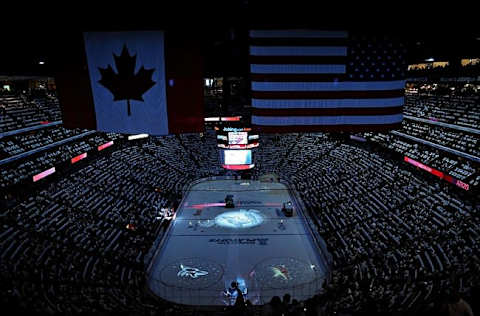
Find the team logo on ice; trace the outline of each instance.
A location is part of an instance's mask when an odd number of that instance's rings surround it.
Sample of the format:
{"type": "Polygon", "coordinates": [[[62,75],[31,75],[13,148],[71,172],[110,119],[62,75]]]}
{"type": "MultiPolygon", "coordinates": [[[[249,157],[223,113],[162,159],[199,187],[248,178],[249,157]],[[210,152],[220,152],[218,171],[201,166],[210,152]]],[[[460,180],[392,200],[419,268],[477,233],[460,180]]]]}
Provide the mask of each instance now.
{"type": "Polygon", "coordinates": [[[199,270],[201,269],[185,266],[184,267],[181,263],[180,268],[180,270],[177,274],[178,277],[189,277],[195,279],[199,277],[199,276],[203,276],[208,275],[208,272],[207,271],[199,270]]]}

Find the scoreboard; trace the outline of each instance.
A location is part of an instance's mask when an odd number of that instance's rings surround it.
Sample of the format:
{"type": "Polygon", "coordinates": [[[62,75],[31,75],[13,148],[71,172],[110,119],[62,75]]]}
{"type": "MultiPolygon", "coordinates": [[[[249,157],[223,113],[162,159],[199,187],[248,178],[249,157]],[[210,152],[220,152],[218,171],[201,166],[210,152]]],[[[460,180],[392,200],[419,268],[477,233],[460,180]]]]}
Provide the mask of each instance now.
{"type": "Polygon", "coordinates": [[[231,145],[244,145],[248,144],[248,132],[228,132],[228,144],[231,145]]]}
{"type": "Polygon", "coordinates": [[[220,151],[220,157],[223,168],[233,170],[245,170],[252,169],[254,165],[252,157],[253,156],[252,149],[259,146],[259,135],[252,133],[252,128],[239,125],[228,124],[230,126],[225,126],[215,127],[218,147],[224,149],[220,151]]]}
{"type": "Polygon", "coordinates": [[[217,135],[217,141],[218,147],[228,149],[249,149],[253,148],[258,147],[259,143],[259,135],[251,135],[251,128],[247,127],[238,127],[224,126],[222,127],[216,127],[217,135]]]}

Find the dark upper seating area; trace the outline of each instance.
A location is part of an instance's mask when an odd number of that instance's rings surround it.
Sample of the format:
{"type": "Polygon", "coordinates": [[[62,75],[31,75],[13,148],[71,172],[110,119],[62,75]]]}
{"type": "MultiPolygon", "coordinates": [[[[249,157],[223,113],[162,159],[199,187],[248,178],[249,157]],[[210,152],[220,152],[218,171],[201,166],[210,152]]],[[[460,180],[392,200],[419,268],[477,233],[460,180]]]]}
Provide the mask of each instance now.
{"type": "Polygon", "coordinates": [[[77,129],[66,129],[58,125],[36,130],[3,137],[0,143],[0,159],[14,156],[40,148],[47,145],[53,144],[62,140],[87,132],[87,130],[77,129]]]}
{"type": "Polygon", "coordinates": [[[406,100],[404,110],[404,114],[407,115],[430,120],[472,128],[480,129],[480,105],[479,107],[480,98],[478,95],[470,96],[465,96],[449,95],[439,96],[428,93],[423,93],[415,94],[407,92],[406,100]]]}
{"type": "MultiPolygon", "coordinates": [[[[74,157],[83,153],[91,151],[96,151],[97,146],[105,143],[112,139],[116,139],[116,135],[100,133],[89,133],[83,137],[43,150],[41,150],[23,159],[14,160],[1,165],[0,173],[1,177],[0,184],[0,188],[6,188],[11,185],[21,183],[25,181],[31,181],[33,176],[45,170],[63,163],[69,162],[74,157]]],[[[59,135],[63,133],[57,131],[51,134],[59,135]]],[[[13,146],[6,143],[6,147],[12,148],[13,146]]],[[[52,138],[46,137],[47,142],[52,138]]],[[[18,146],[18,150],[23,149],[18,146]]],[[[41,145],[45,146],[46,144],[41,145]]]]}
{"type": "Polygon", "coordinates": [[[403,128],[387,133],[364,133],[363,136],[372,141],[378,143],[382,146],[434,168],[454,177],[474,187],[480,186],[480,97],[477,92],[466,96],[458,95],[450,84],[444,83],[446,94],[438,95],[434,89],[434,85],[428,85],[424,84],[407,90],[405,99],[403,128]]]}
{"type": "Polygon", "coordinates": [[[26,95],[14,96],[0,96],[0,105],[5,109],[4,113],[0,113],[0,133],[2,133],[43,124],[47,122],[53,122],[61,120],[61,114],[59,104],[56,98],[48,96],[42,99],[35,99],[31,101],[28,101],[26,95]]]}

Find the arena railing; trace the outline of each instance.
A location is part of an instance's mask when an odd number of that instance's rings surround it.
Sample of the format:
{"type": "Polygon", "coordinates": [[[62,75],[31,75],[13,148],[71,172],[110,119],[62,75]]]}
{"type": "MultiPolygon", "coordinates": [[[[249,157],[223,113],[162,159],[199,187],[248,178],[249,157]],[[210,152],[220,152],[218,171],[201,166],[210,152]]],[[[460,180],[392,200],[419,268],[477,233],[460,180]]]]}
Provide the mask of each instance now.
{"type": "MultiPolygon", "coordinates": [[[[308,225],[304,225],[309,232],[316,247],[320,250],[320,254],[322,259],[324,259],[320,261],[326,265],[324,268],[327,272],[327,280],[330,281],[331,277],[330,271],[332,270],[333,262],[333,258],[329,253],[326,246],[325,242],[316,229],[317,227],[315,223],[312,223],[311,217],[316,215],[311,212],[306,213],[308,210],[303,202],[301,198],[299,198],[297,192],[293,189],[293,185],[288,181],[280,178],[280,182],[286,185],[288,189],[290,194],[295,200],[296,205],[301,208],[303,217],[308,225]]],[[[318,221],[317,217],[313,218],[318,221]]]]}

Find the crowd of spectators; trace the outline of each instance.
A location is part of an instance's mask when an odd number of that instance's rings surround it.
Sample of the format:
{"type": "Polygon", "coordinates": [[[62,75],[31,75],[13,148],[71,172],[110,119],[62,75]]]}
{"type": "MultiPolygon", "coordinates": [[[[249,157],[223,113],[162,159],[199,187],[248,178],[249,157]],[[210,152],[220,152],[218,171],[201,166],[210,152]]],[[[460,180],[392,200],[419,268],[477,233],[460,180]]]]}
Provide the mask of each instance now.
{"type": "MultiPolygon", "coordinates": [[[[446,289],[459,293],[479,311],[473,299],[480,283],[480,203],[477,198],[445,183],[433,180],[383,151],[378,153],[371,144],[346,141],[328,134],[282,134],[260,135],[260,145],[254,152],[256,166],[252,175],[276,174],[298,192],[319,233],[325,240],[333,260],[331,279],[319,295],[300,303],[293,297],[275,298],[260,310],[251,306],[226,310],[224,314],[304,315],[376,313],[407,313],[424,315],[445,309],[446,289]]],[[[145,284],[146,270],[155,241],[162,237],[169,223],[165,212],[176,208],[186,185],[199,178],[227,174],[221,167],[214,131],[208,130],[202,134],[175,135],[131,141],[120,139],[110,150],[59,176],[54,175],[26,193],[21,200],[1,211],[0,270],[2,302],[22,310],[69,314],[129,312],[134,315],[179,315],[192,311],[187,308],[170,305],[150,295],[145,284]]],[[[1,166],[1,186],[7,188],[49,167],[95,148],[119,135],[94,132],[83,137],[1,166]]],[[[455,159],[392,134],[377,134],[396,151],[399,147],[421,161],[448,167],[451,172],[473,171],[463,179],[470,179],[477,171],[468,161],[455,159]]],[[[43,146],[75,134],[59,126],[40,130],[33,134],[17,134],[1,140],[9,156],[41,147],[28,140],[36,135],[43,146]],[[27,141],[15,147],[6,142],[20,143],[19,139],[27,141]]],[[[465,304],[450,293],[451,304],[465,304]]],[[[476,147],[466,146],[471,153],[475,154],[476,147]]],[[[416,136],[428,137],[428,133],[416,136]]]]}
{"type": "Polygon", "coordinates": [[[426,165],[441,171],[471,185],[475,189],[480,183],[479,163],[469,160],[430,146],[407,139],[401,136],[390,133],[365,133],[369,140],[378,143],[384,147],[415,160],[421,162],[426,165]]]}
{"type": "Polygon", "coordinates": [[[80,134],[88,132],[88,130],[82,129],[67,129],[60,126],[53,126],[27,132],[20,133],[3,137],[0,143],[0,160],[6,158],[25,153],[63,140],[80,134]]]}
{"type": "Polygon", "coordinates": [[[462,152],[473,156],[480,157],[480,146],[479,135],[465,132],[463,131],[430,124],[426,124],[422,122],[418,122],[407,119],[405,119],[402,125],[402,128],[396,131],[412,136],[462,152]]]}
{"type": "Polygon", "coordinates": [[[448,93],[443,95],[437,95],[428,90],[422,91],[407,91],[405,100],[404,113],[404,118],[401,129],[384,133],[363,133],[362,136],[402,155],[408,157],[460,180],[473,188],[477,188],[480,184],[480,124],[480,97],[478,93],[467,96],[454,95],[453,90],[447,89],[448,93]]]}
{"type": "Polygon", "coordinates": [[[49,96],[42,98],[30,100],[25,94],[16,95],[4,95],[0,96],[0,133],[26,128],[38,125],[61,120],[61,113],[58,101],[55,97],[49,96]]]}
{"type": "Polygon", "coordinates": [[[429,120],[435,122],[441,122],[471,128],[480,129],[480,110],[479,106],[480,98],[480,93],[467,97],[454,95],[450,89],[447,95],[436,95],[428,91],[413,93],[407,90],[405,100],[404,115],[429,120]]]}
{"type": "Polygon", "coordinates": [[[465,293],[480,281],[477,275],[480,269],[478,254],[479,223],[477,218],[480,207],[478,200],[461,198],[446,192],[438,182],[432,184],[418,177],[412,172],[399,167],[398,163],[350,145],[340,144],[335,149],[312,160],[304,170],[290,174],[290,179],[310,211],[318,220],[320,233],[325,239],[334,259],[333,276],[326,295],[336,298],[330,307],[334,310],[350,309],[359,310],[371,300],[375,301],[378,309],[383,311],[410,310],[434,301],[445,288],[456,286],[458,291],[465,293]],[[456,276],[455,281],[450,280],[452,275],[456,276]]]}
{"type": "Polygon", "coordinates": [[[6,297],[21,297],[21,304],[42,311],[51,311],[72,313],[117,310],[146,311],[149,301],[144,290],[145,266],[144,258],[155,240],[166,226],[165,211],[174,208],[179,198],[178,194],[183,185],[192,180],[189,169],[184,169],[182,163],[187,163],[163,154],[165,149],[172,150],[166,143],[162,145],[157,138],[140,146],[126,146],[94,161],[68,176],[57,179],[29,196],[26,200],[14,207],[2,212],[2,232],[0,239],[2,260],[1,275],[6,297]]]}
{"type": "MultiPolygon", "coordinates": [[[[31,182],[33,176],[50,168],[66,163],[68,164],[72,158],[86,152],[95,152],[98,146],[117,138],[119,134],[107,133],[98,133],[86,132],[84,136],[76,139],[72,141],[63,143],[57,146],[50,147],[43,150],[39,150],[31,155],[20,159],[16,159],[6,163],[1,163],[0,174],[0,188],[5,189],[12,185],[19,184],[26,182],[31,182]]],[[[26,147],[18,145],[15,147],[11,141],[3,142],[2,138],[2,148],[16,148],[21,151],[26,147]]],[[[47,143],[42,143],[42,147],[47,145],[51,139],[48,135],[45,139],[47,143]]],[[[35,136],[17,136],[15,137],[26,138],[35,136]]],[[[51,134],[62,135],[62,131],[55,133],[51,134]]],[[[55,128],[54,131],[56,131],[64,128],[55,128]]],[[[36,144],[37,149],[43,149],[36,144]]],[[[74,132],[67,132],[68,135],[74,132]]],[[[40,135],[44,134],[40,131],[40,135]]]]}

